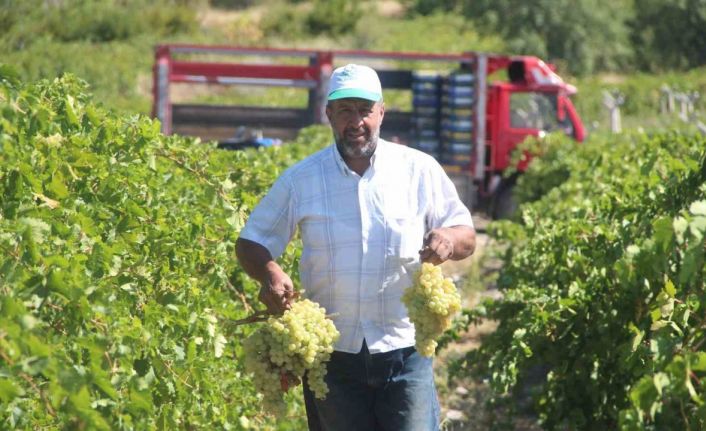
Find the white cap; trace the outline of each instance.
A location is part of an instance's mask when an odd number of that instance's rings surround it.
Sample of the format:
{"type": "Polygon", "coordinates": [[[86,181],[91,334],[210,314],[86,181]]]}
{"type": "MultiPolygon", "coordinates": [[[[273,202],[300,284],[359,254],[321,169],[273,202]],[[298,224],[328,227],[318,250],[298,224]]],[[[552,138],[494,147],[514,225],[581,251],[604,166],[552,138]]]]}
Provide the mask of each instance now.
{"type": "Polygon", "coordinates": [[[380,81],[376,72],[371,68],[367,66],[352,64],[347,65],[336,69],[332,72],[328,95],[328,100],[335,100],[343,98],[360,98],[377,102],[382,99],[382,90],[380,81]]]}

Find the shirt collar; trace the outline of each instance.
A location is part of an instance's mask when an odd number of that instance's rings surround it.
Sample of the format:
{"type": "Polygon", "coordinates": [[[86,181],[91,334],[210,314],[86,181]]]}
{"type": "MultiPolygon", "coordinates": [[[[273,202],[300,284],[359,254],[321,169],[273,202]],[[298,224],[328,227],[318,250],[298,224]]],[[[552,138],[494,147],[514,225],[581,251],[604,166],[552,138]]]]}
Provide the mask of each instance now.
{"type": "Polygon", "coordinates": [[[341,174],[345,175],[349,175],[350,170],[345,163],[337,148],[335,141],[331,146],[331,153],[334,160],[341,174]]]}
{"type": "MultiPolygon", "coordinates": [[[[347,165],[340,154],[335,143],[335,142],[331,145],[332,151],[332,155],[337,166],[340,171],[343,175],[349,175],[353,172],[347,165]]],[[[385,148],[387,144],[387,142],[380,138],[378,138],[378,142],[374,153],[371,158],[371,168],[375,169],[376,161],[379,159],[384,159],[385,148]]]]}

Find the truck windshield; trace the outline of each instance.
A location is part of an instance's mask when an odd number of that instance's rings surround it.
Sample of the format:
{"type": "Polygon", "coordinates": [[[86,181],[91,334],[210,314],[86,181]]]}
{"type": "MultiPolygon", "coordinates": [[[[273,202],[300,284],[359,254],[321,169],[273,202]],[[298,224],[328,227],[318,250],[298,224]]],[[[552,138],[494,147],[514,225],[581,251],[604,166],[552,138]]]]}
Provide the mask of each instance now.
{"type": "Polygon", "coordinates": [[[557,117],[557,96],[555,93],[541,92],[513,92],[510,96],[510,124],[512,128],[533,129],[541,130],[548,132],[559,130],[563,131],[568,135],[573,135],[573,128],[567,115],[564,115],[564,121],[560,122],[557,117]]]}

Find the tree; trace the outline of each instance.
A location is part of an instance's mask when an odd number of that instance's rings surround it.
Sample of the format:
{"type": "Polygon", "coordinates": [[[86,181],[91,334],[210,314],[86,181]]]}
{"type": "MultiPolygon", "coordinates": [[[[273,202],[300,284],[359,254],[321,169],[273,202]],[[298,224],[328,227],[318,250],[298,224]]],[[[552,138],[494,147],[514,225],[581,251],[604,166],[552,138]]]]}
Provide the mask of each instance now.
{"type": "Polygon", "coordinates": [[[627,0],[612,2],[593,0],[478,0],[467,3],[463,8],[464,15],[479,25],[481,29],[501,34],[506,40],[513,53],[538,55],[553,61],[562,60],[570,72],[578,74],[587,74],[597,70],[617,70],[622,68],[629,62],[631,51],[629,44],[629,35],[626,21],[631,17],[631,9],[627,0]]]}
{"type": "Polygon", "coordinates": [[[335,37],[353,31],[363,13],[357,1],[345,0],[315,0],[313,9],[309,14],[306,20],[306,24],[310,34],[314,35],[325,34],[335,37]]]}
{"type": "Polygon", "coordinates": [[[666,2],[662,0],[635,0],[635,14],[634,19],[630,21],[631,37],[635,52],[635,62],[639,67],[653,71],[660,71],[674,69],[686,69],[706,64],[706,37],[704,32],[706,28],[706,0],[678,0],[666,2]]]}
{"type": "Polygon", "coordinates": [[[632,5],[631,0],[620,0],[612,2],[597,0],[475,0],[471,2],[448,0],[433,2],[426,0],[411,0],[407,2],[410,13],[429,14],[435,11],[459,11],[485,35],[501,35],[512,54],[522,54],[535,55],[551,61],[564,63],[569,71],[576,74],[588,74],[598,70],[619,70],[629,64],[632,52],[629,42],[629,33],[626,21],[631,17],[632,5]]]}

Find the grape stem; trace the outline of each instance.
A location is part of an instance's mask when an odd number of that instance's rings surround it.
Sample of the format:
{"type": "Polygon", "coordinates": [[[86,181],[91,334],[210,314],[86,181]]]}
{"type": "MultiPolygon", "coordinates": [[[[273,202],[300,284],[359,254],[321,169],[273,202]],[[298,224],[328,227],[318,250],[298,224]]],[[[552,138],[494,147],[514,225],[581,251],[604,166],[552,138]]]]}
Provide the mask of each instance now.
{"type": "Polygon", "coordinates": [[[228,320],[226,323],[233,326],[236,326],[264,321],[265,321],[269,318],[270,314],[267,310],[259,310],[248,316],[242,319],[236,320],[228,320]]]}

